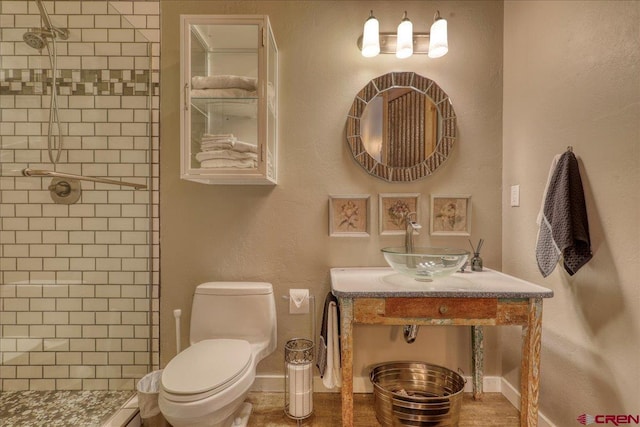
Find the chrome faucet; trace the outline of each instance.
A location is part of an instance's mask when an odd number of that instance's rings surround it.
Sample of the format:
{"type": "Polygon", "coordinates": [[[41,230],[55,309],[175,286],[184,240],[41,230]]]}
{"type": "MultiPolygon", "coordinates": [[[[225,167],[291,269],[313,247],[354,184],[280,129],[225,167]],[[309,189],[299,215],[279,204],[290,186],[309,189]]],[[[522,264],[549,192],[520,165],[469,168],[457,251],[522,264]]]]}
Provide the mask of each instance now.
{"type": "MultiPolygon", "coordinates": [[[[414,250],[414,244],[413,240],[414,232],[418,233],[422,226],[417,223],[417,212],[410,212],[405,217],[406,228],[405,241],[405,252],[410,255],[414,250]]],[[[415,342],[418,333],[419,325],[404,325],[403,332],[405,341],[410,344],[415,342]]],[[[412,268],[416,268],[416,260],[412,257],[407,258],[407,267],[412,268]]]]}
{"type": "Polygon", "coordinates": [[[414,231],[417,232],[423,227],[416,222],[417,216],[416,212],[409,212],[405,217],[406,228],[405,241],[405,247],[406,253],[412,253],[414,249],[413,239],[414,231]],[[413,216],[413,220],[411,219],[413,216]]]}

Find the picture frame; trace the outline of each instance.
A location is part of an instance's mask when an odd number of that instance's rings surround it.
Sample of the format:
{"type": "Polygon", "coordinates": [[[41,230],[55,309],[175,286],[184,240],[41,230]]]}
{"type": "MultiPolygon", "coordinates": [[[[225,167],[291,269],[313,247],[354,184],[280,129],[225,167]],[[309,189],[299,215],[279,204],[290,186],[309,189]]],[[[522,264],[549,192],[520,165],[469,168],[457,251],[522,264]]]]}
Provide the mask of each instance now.
{"type": "Polygon", "coordinates": [[[329,195],[329,235],[332,237],[370,237],[370,232],[371,213],[370,204],[370,195],[329,195]]]}
{"type": "Polygon", "coordinates": [[[448,195],[431,195],[430,214],[431,218],[430,223],[430,234],[436,236],[471,236],[471,194],[450,194],[448,195]]]}
{"type": "Polygon", "coordinates": [[[405,218],[408,213],[415,212],[416,216],[415,220],[419,222],[420,214],[420,193],[381,193],[379,196],[379,231],[381,235],[400,235],[406,233],[406,227],[405,218]]]}

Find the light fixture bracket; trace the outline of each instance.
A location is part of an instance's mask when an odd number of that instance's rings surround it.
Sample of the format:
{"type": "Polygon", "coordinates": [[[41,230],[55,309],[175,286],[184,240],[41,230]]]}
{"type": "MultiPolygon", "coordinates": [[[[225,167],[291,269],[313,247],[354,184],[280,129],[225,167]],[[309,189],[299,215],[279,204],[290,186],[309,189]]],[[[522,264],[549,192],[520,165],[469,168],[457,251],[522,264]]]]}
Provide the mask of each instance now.
{"type": "MultiPolygon", "coordinates": [[[[386,32],[379,33],[380,45],[380,54],[396,54],[397,35],[396,33],[386,32]]],[[[413,54],[428,54],[429,48],[430,33],[413,33],[413,54]]],[[[362,50],[362,44],[363,36],[361,35],[357,41],[357,45],[360,50],[362,50]]]]}

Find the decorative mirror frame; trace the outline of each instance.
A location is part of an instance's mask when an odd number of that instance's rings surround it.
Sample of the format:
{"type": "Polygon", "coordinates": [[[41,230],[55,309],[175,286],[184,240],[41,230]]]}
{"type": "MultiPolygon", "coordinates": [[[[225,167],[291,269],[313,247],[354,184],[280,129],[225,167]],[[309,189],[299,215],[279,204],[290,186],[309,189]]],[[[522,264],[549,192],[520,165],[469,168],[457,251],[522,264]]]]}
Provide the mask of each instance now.
{"type": "Polygon", "coordinates": [[[373,79],[363,88],[357,94],[349,111],[347,122],[347,142],[356,161],[370,174],[386,181],[393,182],[408,182],[423,178],[433,173],[448,157],[453,147],[456,137],[456,115],[449,97],[434,81],[413,72],[391,72],[373,79]],[[393,167],[381,163],[371,156],[367,151],[361,137],[361,119],[367,105],[379,94],[393,88],[411,88],[427,96],[433,102],[437,109],[440,125],[440,131],[434,151],[421,162],[411,167],[393,167]]]}

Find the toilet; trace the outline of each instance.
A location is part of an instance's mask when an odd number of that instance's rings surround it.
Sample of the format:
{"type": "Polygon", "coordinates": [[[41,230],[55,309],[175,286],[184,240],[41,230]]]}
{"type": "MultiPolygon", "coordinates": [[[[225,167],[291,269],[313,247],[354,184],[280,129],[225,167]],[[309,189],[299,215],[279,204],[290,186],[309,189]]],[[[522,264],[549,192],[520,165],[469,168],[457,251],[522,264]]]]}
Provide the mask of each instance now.
{"type": "Polygon", "coordinates": [[[190,327],[190,346],[171,360],[163,370],[158,401],[161,412],[169,423],[175,427],[187,426],[202,427],[246,427],[252,406],[244,401],[255,379],[256,365],[276,348],[276,313],[272,284],[260,282],[208,282],[200,285],[196,288],[193,300],[190,327]]]}

